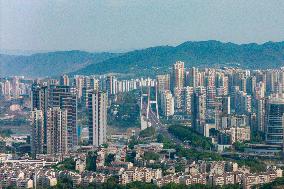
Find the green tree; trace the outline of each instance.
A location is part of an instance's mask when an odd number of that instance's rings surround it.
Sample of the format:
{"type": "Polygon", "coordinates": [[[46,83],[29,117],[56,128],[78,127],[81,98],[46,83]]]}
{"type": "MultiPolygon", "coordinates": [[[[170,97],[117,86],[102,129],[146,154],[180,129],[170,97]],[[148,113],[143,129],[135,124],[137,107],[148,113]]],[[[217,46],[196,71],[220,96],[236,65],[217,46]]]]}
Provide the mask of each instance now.
{"type": "MultiPolygon", "coordinates": [[[[5,137],[10,137],[11,135],[12,134],[13,134],[12,130],[10,129],[0,129],[0,136],[5,137]]],[[[1,124],[0,123],[0,125],[1,125],[1,124]]]]}
{"type": "Polygon", "coordinates": [[[236,151],[244,152],[245,148],[246,148],[249,146],[246,144],[238,141],[233,144],[233,145],[236,151]]]}
{"type": "Polygon", "coordinates": [[[111,125],[118,126],[124,128],[132,127],[136,127],[140,125],[140,121],[139,117],[140,113],[140,109],[137,103],[137,96],[138,98],[137,92],[133,91],[125,93],[123,93],[118,95],[118,98],[117,103],[113,104],[112,105],[110,109],[112,110],[116,110],[117,112],[116,114],[110,113],[108,115],[108,124],[111,125]]]}
{"type": "Polygon", "coordinates": [[[159,160],[160,156],[158,153],[152,152],[145,152],[144,155],[144,159],[147,160],[159,160]]]}
{"type": "Polygon", "coordinates": [[[140,132],[139,136],[142,137],[153,137],[154,136],[156,132],[154,127],[149,127],[145,129],[140,132]]]}
{"type": "Polygon", "coordinates": [[[108,154],[105,160],[105,165],[108,166],[115,160],[115,154],[108,154]]]}
{"type": "Polygon", "coordinates": [[[50,187],[52,189],[68,189],[73,188],[73,181],[70,179],[66,177],[64,178],[59,179],[56,186],[50,187]]]}
{"type": "Polygon", "coordinates": [[[163,143],[163,147],[164,149],[168,149],[175,148],[176,146],[170,139],[159,133],[157,136],[157,142],[162,143],[163,143]]]}
{"type": "Polygon", "coordinates": [[[254,186],[255,189],[257,188],[262,189],[277,189],[284,188],[284,177],[279,177],[281,178],[276,178],[273,182],[264,184],[261,186],[254,186]]]}
{"type": "Polygon", "coordinates": [[[54,169],[62,170],[66,170],[75,171],[76,163],[73,158],[67,158],[65,159],[61,162],[56,165],[53,166],[54,169]]]}
{"type": "Polygon", "coordinates": [[[239,165],[240,166],[246,166],[250,168],[251,172],[255,173],[259,172],[263,172],[266,171],[266,165],[262,162],[256,159],[252,158],[253,159],[249,159],[237,160],[236,161],[239,165]]]}
{"type": "Polygon", "coordinates": [[[96,171],[96,165],[97,153],[96,151],[94,152],[88,152],[86,160],[86,170],[91,171],[96,171]]]}
{"type": "Polygon", "coordinates": [[[207,138],[194,131],[193,129],[182,125],[170,125],[170,126],[168,129],[169,132],[178,138],[183,141],[188,141],[188,142],[192,147],[201,148],[207,150],[211,149],[213,145],[211,141],[207,138]]]}

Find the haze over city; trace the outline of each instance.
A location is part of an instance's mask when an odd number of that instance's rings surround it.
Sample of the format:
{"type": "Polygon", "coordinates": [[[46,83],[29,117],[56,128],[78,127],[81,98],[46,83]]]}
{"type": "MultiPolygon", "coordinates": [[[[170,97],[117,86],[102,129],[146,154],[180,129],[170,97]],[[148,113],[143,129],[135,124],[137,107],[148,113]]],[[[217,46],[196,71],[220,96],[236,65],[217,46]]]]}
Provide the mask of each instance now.
{"type": "Polygon", "coordinates": [[[235,1],[233,0],[223,0],[213,1],[209,0],[199,1],[189,1],[179,0],[175,1],[165,0],[135,1],[129,0],[98,0],[70,1],[66,0],[50,1],[45,0],[41,1],[31,0],[26,1],[12,0],[7,1],[0,0],[0,28],[1,50],[21,50],[44,51],[67,50],[108,51],[126,51],[162,45],[176,45],[186,41],[220,40],[224,42],[245,43],[263,43],[269,41],[280,41],[284,39],[284,2],[280,0],[267,1],[263,0],[258,1],[248,0],[235,1]]]}
{"type": "Polygon", "coordinates": [[[284,189],[284,1],[244,0],[109,0],[0,0],[0,189],[37,189],[199,189],[284,189]]]}

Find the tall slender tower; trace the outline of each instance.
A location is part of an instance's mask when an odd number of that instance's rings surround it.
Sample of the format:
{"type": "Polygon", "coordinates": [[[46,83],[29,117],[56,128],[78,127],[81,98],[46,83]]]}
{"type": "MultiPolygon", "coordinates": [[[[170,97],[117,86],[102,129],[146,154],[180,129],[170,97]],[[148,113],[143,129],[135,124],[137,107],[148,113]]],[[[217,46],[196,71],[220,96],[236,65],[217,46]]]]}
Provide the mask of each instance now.
{"type": "Polygon", "coordinates": [[[58,107],[63,110],[67,111],[67,144],[68,151],[78,144],[77,129],[77,99],[75,89],[69,86],[51,86],[49,90],[49,107],[51,108],[58,107]]]}
{"type": "Polygon", "coordinates": [[[162,114],[167,117],[174,115],[174,99],[172,95],[170,90],[166,90],[162,92],[161,97],[161,106],[162,114]]]}
{"type": "Polygon", "coordinates": [[[269,99],[268,106],[267,119],[266,138],[266,142],[269,144],[274,144],[283,145],[283,140],[284,116],[284,100],[283,96],[276,96],[269,99]]]}
{"type": "Polygon", "coordinates": [[[116,85],[116,80],[115,76],[111,75],[110,75],[106,77],[106,90],[108,94],[108,95],[112,95],[116,94],[116,88],[115,83],[116,85]]]}
{"type": "Polygon", "coordinates": [[[89,143],[97,147],[101,145],[102,144],[106,143],[106,138],[107,118],[107,100],[108,102],[107,94],[106,92],[98,91],[95,91],[88,93],[88,116],[89,136],[89,143]]]}
{"type": "Polygon", "coordinates": [[[50,108],[47,112],[47,153],[50,154],[63,154],[67,153],[67,110],[62,110],[58,107],[54,107],[56,108],[50,108]]]}
{"type": "MultiPolygon", "coordinates": [[[[37,131],[33,131],[33,129],[35,129],[35,123],[33,119],[32,121],[32,133],[31,137],[34,138],[39,138],[39,136],[33,136],[33,134],[38,135],[38,134],[42,135],[40,137],[43,141],[43,148],[38,150],[42,153],[45,153],[46,151],[46,116],[48,105],[48,90],[47,86],[43,86],[39,84],[35,83],[32,86],[31,99],[31,103],[32,117],[36,118],[36,113],[38,118],[39,116],[39,111],[41,112],[40,119],[42,119],[42,132],[38,133],[37,131]]],[[[35,148],[38,146],[34,146],[35,148]]],[[[36,150],[34,149],[34,151],[38,151],[36,150]]]]}
{"type": "Polygon", "coordinates": [[[70,81],[68,76],[66,75],[62,75],[60,78],[60,85],[65,86],[69,86],[70,85],[70,81]]]}
{"type": "Polygon", "coordinates": [[[174,64],[173,63],[172,72],[172,76],[171,81],[172,85],[171,88],[172,92],[173,92],[175,88],[183,88],[184,86],[185,75],[184,74],[184,62],[178,61],[174,64]]]}
{"type": "Polygon", "coordinates": [[[164,91],[169,90],[170,90],[170,75],[168,74],[164,75],[157,75],[157,84],[158,92],[161,93],[164,91]]]}
{"type": "Polygon", "coordinates": [[[44,151],[44,143],[45,145],[44,138],[44,121],[43,112],[40,110],[34,110],[32,111],[31,112],[31,149],[32,155],[35,159],[37,153],[38,154],[42,154],[44,151]]]}
{"type": "Polygon", "coordinates": [[[200,93],[196,92],[193,94],[192,109],[192,125],[194,129],[198,132],[203,135],[204,133],[204,128],[206,121],[205,113],[206,109],[206,94],[204,93],[200,93]]]}

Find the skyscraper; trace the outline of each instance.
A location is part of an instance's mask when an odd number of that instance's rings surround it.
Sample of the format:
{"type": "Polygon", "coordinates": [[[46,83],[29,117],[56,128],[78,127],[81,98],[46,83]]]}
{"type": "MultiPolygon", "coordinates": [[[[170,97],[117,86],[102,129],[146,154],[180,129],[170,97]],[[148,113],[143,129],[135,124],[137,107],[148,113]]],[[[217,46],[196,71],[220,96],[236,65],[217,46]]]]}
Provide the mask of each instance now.
{"type": "Polygon", "coordinates": [[[230,111],[230,97],[228,96],[224,96],[220,97],[216,97],[215,110],[215,124],[217,129],[221,129],[223,124],[222,122],[226,119],[223,117],[227,117],[231,112],[230,111]]]}
{"type": "Polygon", "coordinates": [[[164,91],[169,90],[170,90],[170,78],[169,74],[164,74],[166,75],[157,75],[157,84],[158,92],[161,93],[164,91]]]}
{"type": "Polygon", "coordinates": [[[194,129],[198,132],[203,135],[204,133],[204,128],[206,121],[206,114],[205,116],[206,110],[206,94],[204,93],[199,93],[195,92],[193,96],[192,105],[192,125],[194,129]]]}
{"type": "Polygon", "coordinates": [[[198,75],[198,69],[194,67],[192,67],[189,72],[189,76],[188,74],[189,80],[188,78],[189,82],[189,86],[194,87],[194,88],[198,86],[198,81],[197,83],[198,75]]]}
{"type": "Polygon", "coordinates": [[[115,76],[109,75],[106,77],[106,90],[108,94],[108,95],[112,95],[116,94],[116,88],[115,83],[116,85],[116,80],[115,76]]]}
{"type": "Polygon", "coordinates": [[[19,78],[17,77],[13,77],[12,80],[12,86],[11,84],[12,88],[11,89],[12,95],[14,98],[18,98],[20,94],[19,82],[19,78]]]}
{"type": "Polygon", "coordinates": [[[82,90],[84,82],[83,77],[81,76],[75,76],[74,81],[75,79],[75,84],[77,92],[77,96],[79,100],[80,99],[81,101],[82,94],[82,90]]]}
{"type": "Polygon", "coordinates": [[[75,89],[69,86],[51,86],[49,90],[49,107],[54,108],[54,107],[58,107],[63,110],[67,110],[67,137],[68,151],[78,144],[77,129],[77,99],[75,89]]]}
{"type": "Polygon", "coordinates": [[[175,100],[175,110],[178,112],[182,112],[188,115],[191,115],[192,113],[191,106],[192,106],[191,102],[192,102],[193,87],[186,86],[188,87],[179,88],[175,88],[174,92],[175,100]]]}
{"type": "Polygon", "coordinates": [[[46,86],[43,86],[39,84],[34,83],[32,86],[31,101],[31,106],[32,110],[36,109],[41,110],[44,112],[46,112],[48,105],[48,90],[46,86]]]}
{"type": "Polygon", "coordinates": [[[60,85],[65,86],[69,86],[70,85],[70,81],[68,76],[66,75],[62,75],[60,78],[60,85]]]}
{"type": "Polygon", "coordinates": [[[67,153],[68,148],[67,147],[67,110],[62,110],[58,107],[53,107],[55,108],[49,108],[47,112],[47,153],[50,154],[63,154],[67,153]]]}
{"type": "Polygon", "coordinates": [[[108,100],[106,92],[98,91],[94,91],[89,93],[88,94],[88,116],[89,136],[89,143],[97,147],[101,145],[102,144],[106,143],[106,137],[107,117],[107,104],[108,100]]]}
{"type": "Polygon", "coordinates": [[[216,90],[215,86],[207,86],[206,89],[206,107],[208,108],[212,108],[212,110],[215,106],[216,98],[216,90]]]}
{"type": "Polygon", "coordinates": [[[171,82],[172,84],[171,89],[173,92],[175,88],[183,88],[184,86],[184,77],[185,79],[184,70],[184,62],[178,61],[174,64],[173,63],[172,72],[171,82]]]}
{"type": "Polygon", "coordinates": [[[44,121],[43,112],[40,110],[36,110],[38,109],[31,111],[31,152],[34,158],[35,156],[36,158],[36,154],[40,154],[44,153],[44,143],[45,145],[44,138],[44,131],[45,133],[44,126],[44,121]]]}
{"type": "Polygon", "coordinates": [[[278,95],[269,99],[268,106],[267,119],[266,138],[266,142],[269,144],[276,144],[283,145],[283,139],[284,119],[284,99],[282,95],[278,95]]]}
{"type": "MultiPolygon", "coordinates": [[[[40,138],[44,139],[43,140],[43,144],[44,146],[42,150],[39,151],[46,152],[45,145],[46,147],[46,116],[48,105],[48,88],[45,86],[40,85],[40,84],[35,83],[32,85],[31,100],[31,110],[34,111],[32,114],[38,111],[41,111],[42,122],[43,126],[43,130],[41,133],[33,132],[32,131],[32,135],[35,134],[41,134],[40,138]]],[[[31,136],[32,137],[38,138],[38,136],[31,136]]],[[[33,124],[32,126],[32,130],[34,128],[33,124]]]]}
{"type": "Polygon", "coordinates": [[[162,92],[161,97],[161,108],[163,115],[167,117],[170,116],[174,115],[174,99],[172,95],[170,90],[166,90],[162,92]]]}
{"type": "Polygon", "coordinates": [[[266,112],[265,103],[265,99],[257,99],[256,102],[256,106],[257,126],[256,130],[259,131],[264,132],[265,130],[265,110],[266,112]]]}

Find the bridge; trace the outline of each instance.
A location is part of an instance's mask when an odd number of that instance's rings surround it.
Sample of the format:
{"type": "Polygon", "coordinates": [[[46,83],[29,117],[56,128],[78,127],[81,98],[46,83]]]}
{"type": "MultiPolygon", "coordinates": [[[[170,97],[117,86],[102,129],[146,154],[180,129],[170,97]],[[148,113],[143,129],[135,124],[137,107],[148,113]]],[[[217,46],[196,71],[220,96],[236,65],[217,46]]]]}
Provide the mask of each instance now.
{"type": "Polygon", "coordinates": [[[157,83],[155,82],[154,90],[155,89],[154,99],[152,99],[151,94],[151,88],[154,88],[150,85],[150,81],[148,81],[146,88],[146,92],[143,91],[143,87],[141,86],[140,108],[140,114],[141,126],[141,130],[143,130],[147,128],[152,126],[154,122],[155,123],[158,124],[159,117],[158,106],[158,102],[157,83]],[[155,114],[152,108],[152,105],[155,105],[155,114]]]}

